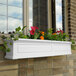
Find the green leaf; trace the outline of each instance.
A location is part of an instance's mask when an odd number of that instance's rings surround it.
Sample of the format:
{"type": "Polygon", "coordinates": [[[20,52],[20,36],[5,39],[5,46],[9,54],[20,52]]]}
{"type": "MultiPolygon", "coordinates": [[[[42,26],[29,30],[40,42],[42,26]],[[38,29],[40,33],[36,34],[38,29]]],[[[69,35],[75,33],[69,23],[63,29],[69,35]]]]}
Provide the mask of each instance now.
{"type": "Polygon", "coordinates": [[[10,48],[8,48],[7,47],[6,52],[10,52],[10,48]]]}
{"type": "Polygon", "coordinates": [[[76,45],[71,45],[72,50],[76,50],[76,45]]]}
{"type": "Polygon", "coordinates": [[[21,29],[20,25],[19,27],[15,29],[15,30],[19,32],[21,29]]]}
{"type": "Polygon", "coordinates": [[[7,41],[4,41],[4,45],[7,45],[7,41]]]}
{"type": "Polygon", "coordinates": [[[18,37],[16,37],[13,39],[14,41],[18,40],[18,37]]]}
{"type": "Polygon", "coordinates": [[[1,38],[4,39],[8,38],[7,37],[3,35],[1,38]]]}
{"type": "Polygon", "coordinates": [[[25,25],[22,29],[22,32],[24,30],[26,26],[25,25]]]}
{"type": "Polygon", "coordinates": [[[48,39],[48,34],[45,33],[44,36],[45,39],[48,39]]]}
{"type": "Polygon", "coordinates": [[[3,46],[0,46],[0,51],[4,50],[3,49],[3,46]]]}
{"type": "Polygon", "coordinates": [[[75,41],[73,40],[71,40],[72,44],[75,44],[75,41]]]}
{"type": "Polygon", "coordinates": [[[50,28],[49,30],[48,28],[48,33],[52,34],[52,28],[50,28]]]}
{"type": "Polygon", "coordinates": [[[11,41],[10,44],[11,45],[12,45],[11,41]]]}
{"type": "Polygon", "coordinates": [[[40,34],[41,33],[35,33],[34,35],[34,39],[38,39],[40,34]]]}
{"type": "Polygon", "coordinates": [[[11,34],[10,37],[13,38],[14,38],[14,34],[11,34]]]}

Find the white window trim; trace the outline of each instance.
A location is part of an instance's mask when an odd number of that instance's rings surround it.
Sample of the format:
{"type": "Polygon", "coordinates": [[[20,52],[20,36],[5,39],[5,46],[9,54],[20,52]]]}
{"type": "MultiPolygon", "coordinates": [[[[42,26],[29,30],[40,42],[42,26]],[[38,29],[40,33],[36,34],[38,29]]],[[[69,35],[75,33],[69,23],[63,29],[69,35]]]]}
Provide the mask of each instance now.
{"type": "Polygon", "coordinates": [[[23,25],[28,27],[25,28],[24,34],[27,34],[29,31],[29,0],[23,0],[23,25]]]}

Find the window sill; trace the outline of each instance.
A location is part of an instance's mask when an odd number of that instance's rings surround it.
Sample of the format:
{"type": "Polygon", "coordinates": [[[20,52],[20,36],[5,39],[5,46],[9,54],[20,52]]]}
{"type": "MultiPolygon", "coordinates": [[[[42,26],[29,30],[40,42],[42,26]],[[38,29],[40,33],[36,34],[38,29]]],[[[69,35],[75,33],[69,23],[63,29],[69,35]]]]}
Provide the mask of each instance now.
{"type": "Polygon", "coordinates": [[[44,57],[55,56],[66,55],[71,54],[71,42],[59,41],[44,40],[40,40],[28,39],[20,39],[16,41],[12,41],[13,45],[8,45],[8,46],[11,50],[11,52],[7,53],[6,54],[5,58],[10,59],[15,59],[30,58],[44,57]]]}

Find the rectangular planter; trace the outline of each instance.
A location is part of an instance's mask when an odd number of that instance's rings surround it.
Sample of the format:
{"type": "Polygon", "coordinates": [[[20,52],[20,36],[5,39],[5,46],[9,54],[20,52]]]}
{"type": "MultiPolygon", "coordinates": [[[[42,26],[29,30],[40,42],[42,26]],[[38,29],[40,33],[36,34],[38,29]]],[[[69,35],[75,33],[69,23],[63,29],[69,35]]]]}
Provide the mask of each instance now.
{"type": "Polygon", "coordinates": [[[57,41],[45,40],[41,40],[27,39],[20,39],[16,41],[10,41],[14,44],[10,45],[7,46],[12,50],[8,53],[7,51],[5,58],[10,59],[16,59],[29,58],[44,57],[53,56],[66,55],[71,54],[71,42],[63,41],[57,41]]]}

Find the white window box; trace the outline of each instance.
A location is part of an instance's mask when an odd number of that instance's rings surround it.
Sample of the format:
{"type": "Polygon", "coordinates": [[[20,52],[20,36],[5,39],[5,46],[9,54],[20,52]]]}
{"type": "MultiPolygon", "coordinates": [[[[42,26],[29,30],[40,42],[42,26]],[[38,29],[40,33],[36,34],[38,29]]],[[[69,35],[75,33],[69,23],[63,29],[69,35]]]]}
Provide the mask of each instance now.
{"type": "Polygon", "coordinates": [[[29,58],[44,57],[54,56],[65,55],[71,54],[71,42],[63,41],[57,41],[45,40],[41,40],[27,39],[20,39],[16,41],[12,41],[13,45],[8,45],[8,47],[12,50],[8,53],[7,51],[5,58],[10,59],[16,59],[29,58]]]}

